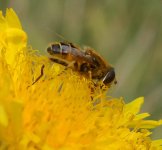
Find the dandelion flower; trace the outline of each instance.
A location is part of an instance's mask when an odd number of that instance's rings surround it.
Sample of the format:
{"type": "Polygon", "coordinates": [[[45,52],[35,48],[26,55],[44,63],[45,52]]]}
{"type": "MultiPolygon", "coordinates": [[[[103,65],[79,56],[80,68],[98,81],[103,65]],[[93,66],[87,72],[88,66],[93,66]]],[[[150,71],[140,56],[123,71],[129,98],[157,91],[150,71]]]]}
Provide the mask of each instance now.
{"type": "Polygon", "coordinates": [[[39,55],[37,52],[27,45],[27,35],[23,30],[20,22],[15,12],[11,9],[7,9],[5,17],[0,11],[0,86],[1,87],[0,94],[0,149],[3,150],[81,150],[122,150],[162,150],[162,140],[152,140],[150,136],[152,132],[149,130],[162,124],[162,120],[156,121],[144,119],[149,116],[149,114],[139,112],[144,99],[143,97],[138,98],[127,104],[125,103],[123,98],[118,98],[108,97],[100,91],[92,98],[100,101],[94,104],[91,98],[91,91],[89,87],[91,83],[88,79],[82,78],[70,70],[68,70],[59,76],[58,75],[64,68],[60,65],[51,63],[46,56],[39,55]],[[33,85],[34,81],[40,76],[42,66],[45,66],[43,76],[33,85]]]}

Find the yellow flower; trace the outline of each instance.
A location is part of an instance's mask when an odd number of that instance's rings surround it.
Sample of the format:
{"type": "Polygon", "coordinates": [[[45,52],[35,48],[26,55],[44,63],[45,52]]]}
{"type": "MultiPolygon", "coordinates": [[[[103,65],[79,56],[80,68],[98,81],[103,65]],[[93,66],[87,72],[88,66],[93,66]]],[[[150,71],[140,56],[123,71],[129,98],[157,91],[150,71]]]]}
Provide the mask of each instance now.
{"type": "Polygon", "coordinates": [[[143,101],[143,97],[138,98],[130,103],[126,104],[125,103],[123,98],[116,98],[108,97],[101,91],[99,91],[93,95],[93,102],[91,99],[91,89],[88,87],[93,86],[90,81],[69,70],[59,75],[58,75],[64,68],[60,65],[51,63],[46,56],[38,55],[31,47],[27,46],[27,35],[22,29],[20,22],[14,11],[8,8],[5,18],[0,11],[0,85],[1,89],[0,94],[0,149],[5,150],[86,150],[162,150],[162,140],[152,140],[150,136],[151,134],[150,129],[162,124],[162,121],[144,120],[150,115],[147,113],[139,113],[143,101]],[[34,82],[41,73],[42,66],[45,66],[43,76],[34,84],[34,82]]]}

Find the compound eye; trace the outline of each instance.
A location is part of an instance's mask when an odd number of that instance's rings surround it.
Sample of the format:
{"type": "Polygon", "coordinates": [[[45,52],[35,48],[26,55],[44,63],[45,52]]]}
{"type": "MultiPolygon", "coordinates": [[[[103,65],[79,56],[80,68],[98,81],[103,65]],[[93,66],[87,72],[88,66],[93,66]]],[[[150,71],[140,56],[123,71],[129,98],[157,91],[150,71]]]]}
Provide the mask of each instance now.
{"type": "Polygon", "coordinates": [[[114,82],[115,77],[115,73],[114,68],[111,68],[111,70],[109,70],[103,79],[103,83],[106,85],[112,82],[113,80],[114,82]]]}
{"type": "Polygon", "coordinates": [[[83,72],[88,72],[89,70],[89,68],[86,63],[83,63],[80,67],[80,71],[83,72]]]}

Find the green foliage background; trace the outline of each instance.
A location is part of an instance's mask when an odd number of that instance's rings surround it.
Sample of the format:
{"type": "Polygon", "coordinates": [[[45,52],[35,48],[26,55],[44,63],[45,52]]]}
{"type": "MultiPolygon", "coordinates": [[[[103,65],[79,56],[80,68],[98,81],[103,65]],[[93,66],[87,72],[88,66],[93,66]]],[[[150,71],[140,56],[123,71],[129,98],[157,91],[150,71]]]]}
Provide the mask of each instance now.
{"type": "MultiPolygon", "coordinates": [[[[132,100],[137,97],[141,96],[145,96],[145,103],[142,111],[146,111],[151,113],[151,119],[158,119],[162,118],[162,0],[91,0],[0,0],[0,8],[5,12],[6,7],[13,7],[21,20],[24,29],[28,34],[30,43],[35,49],[39,49],[44,53],[47,46],[50,42],[55,41],[66,40],[83,46],[86,45],[93,47],[95,49],[107,60],[115,67],[117,76],[118,83],[109,94],[119,97],[123,96],[127,102],[132,100]],[[58,37],[59,33],[63,38],[58,37]]],[[[162,137],[162,127],[158,127],[154,132],[153,137],[154,139],[162,137]]]]}

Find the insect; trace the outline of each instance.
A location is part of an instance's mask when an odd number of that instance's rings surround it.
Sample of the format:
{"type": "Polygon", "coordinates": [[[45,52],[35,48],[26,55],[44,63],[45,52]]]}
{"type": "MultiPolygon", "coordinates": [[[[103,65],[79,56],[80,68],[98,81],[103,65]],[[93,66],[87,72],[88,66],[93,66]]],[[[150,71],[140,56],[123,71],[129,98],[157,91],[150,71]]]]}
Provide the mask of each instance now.
{"type": "Polygon", "coordinates": [[[91,48],[87,48],[81,49],[81,48],[76,46],[72,43],[68,42],[54,42],[56,43],[52,43],[47,49],[47,53],[48,52],[50,56],[50,60],[54,62],[62,65],[65,66],[65,70],[68,68],[70,68],[74,71],[78,72],[81,75],[87,78],[90,78],[95,81],[96,85],[101,82],[105,85],[109,87],[113,83],[115,83],[116,85],[117,82],[115,78],[115,72],[113,67],[108,63],[96,52],[91,48]]]}

